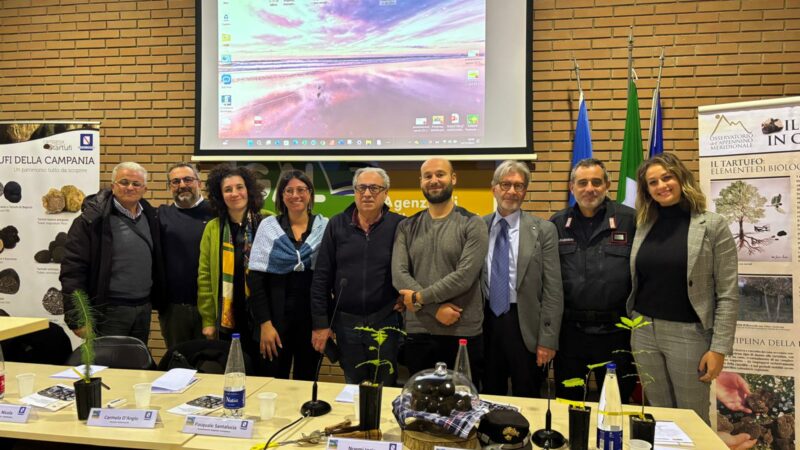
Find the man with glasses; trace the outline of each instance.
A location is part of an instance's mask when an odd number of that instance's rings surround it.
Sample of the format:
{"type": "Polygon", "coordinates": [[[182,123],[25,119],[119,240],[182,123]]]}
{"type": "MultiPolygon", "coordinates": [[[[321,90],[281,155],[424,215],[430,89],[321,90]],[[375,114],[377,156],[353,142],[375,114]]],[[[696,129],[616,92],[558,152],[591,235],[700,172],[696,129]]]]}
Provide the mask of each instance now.
{"type": "Polygon", "coordinates": [[[60,278],[64,298],[65,322],[76,335],[84,338],[86,329],[78,326],[73,315],[74,305],[70,297],[77,289],[86,293],[97,313],[96,330],[98,336],[133,336],[147,344],[149,334],[152,308],[161,309],[163,296],[164,272],[162,263],[159,227],[155,209],[142,198],[147,189],[146,185],[147,171],[136,162],[122,162],[112,170],[112,186],[86,198],[82,206],[82,214],[75,219],[69,229],[61,266],[60,278]]]}
{"type": "Polygon", "coordinates": [[[197,307],[197,277],[200,242],[206,223],[214,217],[209,203],[201,195],[201,182],[198,172],[192,164],[181,162],[171,167],[168,172],[168,186],[174,200],[173,204],[159,206],[158,211],[165,267],[170,268],[166,272],[166,297],[164,310],[159,315],[160,328],[168,349],[184,342],[196,339],[203,339],[201,319],[197,307]]]}
{"type": "Polygon", "coordinates": [[[433,158],[424,162],[421,167],[420,188],[430,207],[410,217],[399,226],[394,248],[392,267],[393,283],[403,297],[406,308],[406,330],[408,334],[405,346],[406,363],[410,373],[433,368],[436,362],[443,361],[453,368],[460,339],[467,338],[472,381],[478,386],[482,375],[483,355],[483,303],[479,279],[488,244],[488,233],[481,217],[455,204],[453,190],[457,180],[451,162],[445,159],[433,158]]]}
{"type": "MultiPolygon", "coordinates": [[[[394,386],[397,377],[395,369],[391,374],[387,366],[376,367],[369,365],[355,367],[360,363],[377,358],[375,351],[370,349],[375,340],[367,333],[353,329],[359,325],[377,329],[388,326],[402,327],[397,292],[392,285],[391,272],[392,249],[396,228],[404,217],[391,211],[385,202],[390,184],[389,176],[382,168],[366,167],[357,170],[353,177],[354,203],[341,213],[331,219],[326,229],[317,259],[311,291],[312,343],[317,351],[323,352],[331,332],[329,315],[338,305],[333,324],[337,344],[341,351],[340,364],[348,384],[354,384],[373,379],[374,371],[378,370],[377,379],[388,386],[394,386]]],[[[380,358],[390,361],[396,370],[399,335],[391,330],[381,348],[380,358]]]]}
{"type": "MultiPolygon", "coordinates": [[[[635,209],[613,202],[606,195],[610,185],[607,171],[602,161],[589,157],[578,162],[571,171],[569,188],[576,201],[575,205],[558,212],[550,218],[557,228],[565,307],[560,333],[560,348],[555,360],[556,393],[559,397],[574,400],[581,400],[583,396],[580,389],[566,389],[561,382],[571,378],[583,378],[587,371],[587,365],[605,361],[616,361],[622,401],[626,403],[635,386],[635,378],[623,376],[635,373],[630,353],[613,351],[618,350],[630,350],[630,332],[614,326],[626,312],[626,303],[631,287],[629,259],[635,230],[635,209]]],[[[595,370],[598,389],[602,387],[605,369],[601,368],[595,370]]]]}
{"type": "Polygon", "coordinates": [[[497,207],[496,212],[483,217],[489,232],[489,248],[482,276],[482,288],[486,299],[483,329],[487,347],[493,349],[486,355],[486,371],[484,381],[484,393],[507,396],[509,379],[513,396],[539,397],[542,380],[546,379],[545,367],[554,357],[558,348],[559,329],[563,307],[563,297],[558,256],[557,233],[555,227],[547,221],[526,213],[521,209],[531,177],[529,169],[525,163],[507,159],[496,168],[491,184],[497,207]]]}

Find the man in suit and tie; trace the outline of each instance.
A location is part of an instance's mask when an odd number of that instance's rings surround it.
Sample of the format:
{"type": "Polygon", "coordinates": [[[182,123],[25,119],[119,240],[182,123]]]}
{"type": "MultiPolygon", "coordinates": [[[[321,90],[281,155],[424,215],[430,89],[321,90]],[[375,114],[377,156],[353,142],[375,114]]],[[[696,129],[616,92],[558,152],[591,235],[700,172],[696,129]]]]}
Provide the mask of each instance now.
{"type": "Polygon", "coordinates": [[[559,262],[557,231],[552,223],[523,212],[521,208],[530,179],[530,172],[526,164],[508,159],[497,167],[492,180],[492,191],[497,203],[497,212],[483,217],[489,229],[489,249],[483,271],[482,286],[486,299],[483,328],[487,348],[484,384],[484,393],[506,395],[510,377],[512,396],[539,397],[541,383],[545,378],[544,366],[554,358],[557,349],[563,305],[561,274],[559,262]]]}

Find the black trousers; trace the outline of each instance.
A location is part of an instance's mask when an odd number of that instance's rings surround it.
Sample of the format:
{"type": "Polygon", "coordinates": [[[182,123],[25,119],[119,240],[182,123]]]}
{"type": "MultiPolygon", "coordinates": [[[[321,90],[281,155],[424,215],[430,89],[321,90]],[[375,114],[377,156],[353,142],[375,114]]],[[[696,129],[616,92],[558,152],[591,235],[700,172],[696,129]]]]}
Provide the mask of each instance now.
{"type": "Polygon", "coordinates": [[[287,325],[280,335],[282,348],[278,348],[278,356],[271,361],[260,356],[260,347],[258,357],[261,362],[264,371],[261,375],[284,379],[288,379],[291,371],[292,379],[313,381],[316,374],[317,366],[322,355],[314,349],[311,343],[311,327],[310,312],[305,309],[294,312],[288,312],[286,319],[287,325]]]}
{"type": "Polygon", "coordinates": [[[411,376],[422,370],[434,368],[437,362],[446,362],[448,370],[454,367],[460,339],[465,338],[468,342],[467,347],[473,384],[479,389],[483,370],[484,347],[483,336],[479,335],[468,337],[421,334],[407,334],[404,346],[405,362],[411,376]]]}
{"type": "Polygon", "coordinates": [[[511,303],[511,309],[506,313],[498,317],[487,307],[484,313],[484,336],[487,346],[490,350],[486,356],[486,368],[484,376],[483,392],[487,394],[502,395],[508,395],[508,381],[511,380],[511,391],[513,396],[524,397],[540,397],[541,383],[545,377],[544,368],[536,365],[536,352],[531,352],[526,348],[521,333],[517,305],[511,303]]]}
{"type": "MultiPolygon", "coordinates": [[[[600,363],[606,361],[614,361],[617,366],[617,373],[622,402],[627,404],[636,384],[637,376],[625,376],[637,374],[630,351],[630,333],[623,330],[607,334],[586,334],[572,322],[562,322],[559,344],[559,350],[556,355],[554,368],[556,391],[557,397],[578,401],[583,399],[583,389],[578,387],[570,388],[565,388],[561,382],[567,379],[576,378],[584,379],[588,371],[587,365],[600,363]],[[627,350],[624,352],[613,352],[616,350],[627,350]]],[[[598,390],[602,389],[602,383],[606,372],[604,367],[593,370],[597,382],[598,390]]]]}

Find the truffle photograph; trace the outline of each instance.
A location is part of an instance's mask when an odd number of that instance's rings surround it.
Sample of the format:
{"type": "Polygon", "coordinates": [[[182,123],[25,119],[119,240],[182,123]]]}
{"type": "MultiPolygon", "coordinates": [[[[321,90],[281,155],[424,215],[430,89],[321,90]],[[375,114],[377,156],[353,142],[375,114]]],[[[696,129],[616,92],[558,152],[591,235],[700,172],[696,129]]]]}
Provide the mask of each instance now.
{"type": "Polygon", "coordinates": [[[736,378],[737,391],[744,392],[744,403],[736,407],[728,405],[737,410],[729,409],[725,402],[725,390],[720,379],[726,378],[721,375],[717,383],[717,404],[718,412],[717,431],[735,435],[745,433],[757,441],[752,450],[795,450],[795,388],[794,377],[789,377],[753,374],[722,373],[736,378]]]}
{"type": "Polygon", "coordinates": [[[64,315],[63,299],[62,292],[54,287],[50,287],[44,295],[42,301],[42,306],[49,314],[54,315],[64,315]]]}
{"type": "Polygon", "coordinates": [[[42,204],[47,214],[57,214],[63,212],[78,212],[85,197],[85,193],[73,185],[65,185],[60,189],[50,188],[46,194],[42,198],[42,204]]]}
{"type": "Polygon", "coordinates": [[[17,203],[21,201],[22,195],[22,190],[20,184],[14,181],[11,181],[3,185],[2,189],[3,195],[6,199],[8,201],[12,203],[17,203]]]}
{"type": "Polygon", "coordinates": [[[19,233],[17,227],[10,225],[3,227],[0,231],[0,253],[1,253],[8,249],[13,249],[20,241],[19,233]]]}
{"type": "Polygon", "coordinates": [[[48,244],[48,248],[37,251],[34,255],[34,260],[38,263],[42,264],[53,263],[60,264],[64,254],[64,248],[67,238],[67,233],[63,232],[59,232],[52,241],[48,244]]]}
{"type": "Polygon", "coordinates": [[[0,294],[15,294],[19,291],[20,285],[20,279],[18,274],[15,270],[11,268],[0,270],[0,294]]]}

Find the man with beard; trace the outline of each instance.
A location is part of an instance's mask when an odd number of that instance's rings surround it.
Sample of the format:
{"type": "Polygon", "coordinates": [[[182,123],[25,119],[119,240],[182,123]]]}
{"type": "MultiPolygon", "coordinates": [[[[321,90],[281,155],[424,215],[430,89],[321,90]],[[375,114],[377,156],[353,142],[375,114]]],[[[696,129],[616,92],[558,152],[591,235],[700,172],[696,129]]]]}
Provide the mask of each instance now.
{"type": "Polygon", "coordinates": [[[513,396],[539,397],[541,384],[547,375],[543,368],[556,355],[563,305],[562,283],[559,263],[557,231],[552,223],[524,212],[521,208],[530,179],[530,172],[526,164],[508,159],[496,168],[492,181],[492,192],[497,202],[497,212],[483,217],[489,232],[489,248],[482,276],[484,293],[487,299],[483,329],[486,346],[492,350],[486,354],[486,368],[483,393],[507,396],[510,378],[513,396]]]}
{"type": "Polygon", "coordinates": [[[480,286],[480,274],[488,247],[488,234],[485,224],[480,217],[456,205],[452,197],[456,176],[450,161],[436,158],[425,161],[421,167],[421,189],[430,206],[399,224],[394,245],[392,261],[393,284],[403,298],[406,309],[406,330],[408,334],[405,345],[406,364],[411,374],[434,367],[436,362],[443,361],[453,368],[460,338],[468,338],[468,349],[473,382],[477,385],[482,376],[483,344],[482,328],[483,316],[483,301],[480,286]]]}
{"type": "Polygon", "coordinates": [[[195,167],[188,163],[179,163],[170,168],[168,175],[168,184],[175,203],[168,205],[161,205],[158,210],[166,272],[166,288],[167,300],[164,311],[159,316],[161,332],[169,349],[183,342],[203,338],[201,320],[197,307],[197,277],[200,241],[206,224],[213,216],[210,206],[200,193],[201,181],[195,167]]]}
{"type": "MultiPolygon", "coordinates": [[[[606,195],[610,184],[604,163],[591,157],[578,162],[571,171],[569,187],[577,203],[557,213],[550,218],[558,230],[561,271],[565,306],[560,332],[559,351],[555,358],[555,370],[556,392],[558,397],[574,400],[582,400],[581,389],[566,389],[561,382],[572,378],[583,378],[587,371],[586,365],[612,360],[616,363],[622,401],[627,401],[635,386],[635,378],[624,375],[635,373],[630,353],[613,350],[630,350],[630,332],[614,326],[626,312],[626,301],[631,289],[631,279],[629,262],[635,227],[635,209],[611,201],[606,195]]],[[[600,390],[606,369],[601,368],[594,371],[600,390]]]]}

